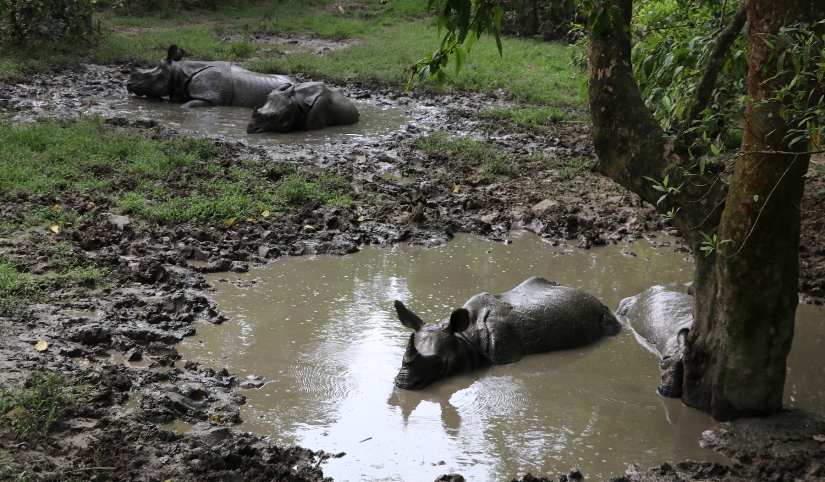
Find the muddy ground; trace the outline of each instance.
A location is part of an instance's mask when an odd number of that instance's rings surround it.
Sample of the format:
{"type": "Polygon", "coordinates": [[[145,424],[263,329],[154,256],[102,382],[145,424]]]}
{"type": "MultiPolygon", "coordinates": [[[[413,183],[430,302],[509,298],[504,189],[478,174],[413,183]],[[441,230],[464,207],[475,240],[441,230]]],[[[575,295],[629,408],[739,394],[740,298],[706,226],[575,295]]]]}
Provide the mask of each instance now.
{"type": "MultiPolygon", "coordinates": [[[[323,481],[322,461],[334,455],[296,447],[285,448],[239,430],[239,408],[246,400],[236,389],[254,387],[259,381],[181,361],[174,344],[195,333],[197,324],[227,322],[211,298],[203,272],[244,271],[283,256],[329,253],[347,255],[368,244],[390,246],[401,242],[429,246],[448,242],[456,232],[470,232],[504,242],[512,229],[532,230],[550,242],[586,249],[606,243],[627,243],[626,254],[633,257],[632,241],[663,231],[678,235],[651,208],[604,177],[545,166],[548,155],[560,166],[574,159],[595,158],[585,123],[563,122],[521,133],[478,116],[487,104],[506,101],[503,97],[479,95],[434,96],[370,90],[361,85],[344,86],[349,96],[422,109],[397,132],[385,138],[348,140],[326,148],[284,147],[276,151],[216,138],[225,167],[252,157],[264,167],[276,161],[292,162],[307,173],[333,169],[353,183],[356,201],[351,208],[306,208],[282,217],[214,226],[177,225],[156,227],[130,217],[107,214],[114,206],[90,205],[87,198],[0,194],[0,219],[25,219],[27,207],[59,204],[94,214],[56,234],[46,228],[12,233],[0,240],[0,251],[23,269],[37,274],[64,268],[54,264],[56,245],[71,247],[59,255],[63,262],[112,270],[101,287],[66,282],[54,287],[48,303],[31,306],[30,320],[1,320],[4,334],[0,339],[0,383],[21,383],[33,370],[57,371],[91,388],[89,406],[77,411],[47,436],[26,441],[16,440],[5,423],[0,431],[0,466],[14,469],[0,475],[26,474],[14,480],[108,480],[161,481],[248,480],[323,481]],[[517,176],[485,179],[469,166],[448,170],[446,160],[423,154],[415,142],[419,137],[436,128],[486,141],[520,163],[517,176]],[[181,435],[166,425],[181,421],[194,424],[194,429],[181,435]],[[45,352],[34,349],[40,339],[50,344],[45,352]],[[187,260],[208,262],[193,268],[187,260]]],[[[689,461],[648,468],[633,465],[615,481],[738,480],[825,480],[825,415],[790,410],[767,419],[737,421],[704,436],[702,442],[737,461],[732,467],[689,461]]],[[[110,125],[149,130],[160,139],[182,135],[152,120],[119,118],[114,107],[126,98],[122,66],[83,66],[55,75],[37,77],[23,85],[0,85],[0,111],[18,123],[49,115],[69,119],[91,114],[102,115],[110,125]]],[[[822,175],[812,171],[804,197],[800,300],[821,304],[825,291],[825,196],[817,194],[825,185],[822,175]]],[[[582,475],[573,470],[568,474],[511,474],[521,480],[577,480],[582,475]]],[[[688,250],[679,244],[662,249],[688,250]]]]}

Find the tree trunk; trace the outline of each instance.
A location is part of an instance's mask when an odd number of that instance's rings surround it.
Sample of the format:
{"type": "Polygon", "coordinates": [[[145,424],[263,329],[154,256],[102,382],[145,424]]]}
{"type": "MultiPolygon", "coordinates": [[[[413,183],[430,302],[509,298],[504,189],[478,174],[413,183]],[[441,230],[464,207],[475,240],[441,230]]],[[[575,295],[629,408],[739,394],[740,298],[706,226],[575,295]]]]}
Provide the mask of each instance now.
{"type": "Polygon", "coordinates": [[[786,136],[788,128],[780,113],[781,103],[769,100],[778,88],[790,79],[767,80],[776,73],[768,68],[770,50],[763,40],[765,34],[777,34],[781,26],[811,21],[816,14],[814,4],[822,0],[751,0],[748,7],[749,75],[749,96],[753,101],[746,111],[746,125],[741,157],[736,163],[725,208],[717,234],[719,239],[734,242],[722,245],[707,259],[699,260],[695,285],[695,321],[689,337],[685,358],[684,403],[710,413],[716,420],[727,420],[745,416],[762,416],[781,410],[787,357],[791,347],[798,296],[800,215],[799,208],[809,161],[808,154],[765,153],[773,151],[793,151],[786,136]]]}
{"type": "Polygon", "coordinates": [[[756,153],[773,149],[789,152],[777,104],[756,105],[771,96],[782,79],[762,84],[771,74],[763,70],[769,53],[759,35],[778,31],[780,24],[824,18],[813,5],[822,0],[751,0],[748,7],[750,71],[749,86],[754,105],[747,112],[748,130],[742,148],[744,155],[737,161],[730,189],[710,173],[701,176],[679,140],[667,138],[644,104],[632,75],[630,38],[622,28],[630,24],[633,0],[605,0],[604,6],[616,5],[622,18],[590,38],[589,99],[594,145],[599,159],[597,169],[652,204],[661,212],[679,209],[673,221],[695,253],[696,269],[694,277],[695,319],[686,350],[683,402],[711,414],[718,421],[753,415],[764,415],[781,409],[786,357],[790,348],[797,297],[800,218],[799,205],[809,158],[805,155],[756,153]],[[700,250],[704,237],[701,232],[732,240],[705,257],[700,250]],[[659,202],[660,193],[645,176],[663,180],[667,172],[671,186],[685,185],[659,202]]]}

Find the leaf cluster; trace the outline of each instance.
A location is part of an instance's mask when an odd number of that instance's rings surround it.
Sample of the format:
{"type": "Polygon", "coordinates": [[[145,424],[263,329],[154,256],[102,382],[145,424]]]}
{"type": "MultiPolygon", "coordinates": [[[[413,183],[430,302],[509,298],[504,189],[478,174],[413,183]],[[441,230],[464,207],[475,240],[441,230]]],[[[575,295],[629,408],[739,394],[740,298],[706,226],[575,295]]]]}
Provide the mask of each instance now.
{"type": "MultiPolygon", "coordinates": [[[[637,3],[632,26],[635,42],[632,53],[635,78],[646,104],[662,127],[668,133],[675,134],[687,116],[703,73],[706,68],[723,20],[733,15],[737,7],[733,1],[724,9],[716,3],[699,0],[685,2],[673,0],[654,0],[637,3]]],[[[747,92],[747,42],[741,35],[735,42],[724,61],[707,109],[693,129],[699,138],[706,134],[710,141],[725,145],[725,130],[738,128],[738,122],[745,111],[740,99],[747,92]]]]}
{"type": "Polygon", "coordinates": [[[804,142],[808,151],[822,151],[822,136],[825,131],[825,90],[822,86],[825,78],[825,32],[825,19],[810,25],[783,26],[777,36],[763,36],[763,40],[770,50],[770,55],[765,70],[775,73],[765,83],[779,79],[783,81],[781,86],[775,91],[775,95],[763,102],[777,101],[781,104],[780,115],[789,126],[785,138],[790,148],[804,142]]]}
{"type": "Polygon", "coordinates": [[[97,0],[0,0],[0,36],[19,42],[30,39],[68,40],[73,41],[85,39],[94,33],[92,14],[97,0]]]}
{"type": "MultiPolygon", "coordinates": [[[[495,39],[499,55],[502,55],[501,24],[504,11],[500,0],[429,0],[428,9],[437,9],[438,35],[444,34],[439,48],[418,61],[413,68],[407,87],[408,90],[416,77],[422,83],[434,80],[441,86],[446,82],[446,71],[450,58],[454,58],[456,75],[464,67],[466,56],[483,32],[492,35],[495,39]]],[[[519,0],[511,0],[513,5],[517,6],[519,0]]]]}

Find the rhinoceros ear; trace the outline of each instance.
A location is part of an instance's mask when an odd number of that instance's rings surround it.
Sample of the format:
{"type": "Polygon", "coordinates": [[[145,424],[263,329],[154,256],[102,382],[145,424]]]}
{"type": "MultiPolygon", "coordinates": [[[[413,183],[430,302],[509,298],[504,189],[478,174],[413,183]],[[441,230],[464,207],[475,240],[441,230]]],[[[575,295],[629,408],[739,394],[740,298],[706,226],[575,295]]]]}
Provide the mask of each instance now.
{"type": "Polygon", "coordinates": [[[405,307],[401,301],[396,300],[394,304],[397,313],[400,321],[406,327],[414,329],[415,331],[419,331],[424,324],[424,322],[416,315],[405,307]]]}
{"type": "Polygon", "coordinates": [[[454,310],[450,317],[450,328],[452,333],[462,332],[468,328],[470,323],[470,318],[468,310],[464,308],[460,308],[455,310],[454,310]]]}
{"type": "Polygon", "coordinates": [[[688,333],[689,333],[689,329],[687,328],[683,328],[678,332],[677,337],[677,343],[679,347],[679,348],[683,348],[686,346],[688,333]]]}
{"type": "Polygon", "coordinates": [[[171,62],[172,61],[178,61],[182,59],[185,53],[184,49],[180,49],[175,45],[170,45],[167,54],[167,61],[171,62]]]}

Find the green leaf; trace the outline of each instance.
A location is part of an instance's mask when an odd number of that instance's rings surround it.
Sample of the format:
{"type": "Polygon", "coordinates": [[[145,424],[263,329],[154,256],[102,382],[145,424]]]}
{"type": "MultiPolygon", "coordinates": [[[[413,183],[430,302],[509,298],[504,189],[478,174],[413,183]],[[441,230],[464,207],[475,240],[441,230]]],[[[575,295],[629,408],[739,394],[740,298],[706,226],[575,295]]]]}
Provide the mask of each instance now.
{"type": "Polygon", "coordinates": [[[455,71],[456,75],[458,75],[463,67],[465,63],[467,52],[463,47],[459,45],[454,49],[456,70],[455,71]]]}
{"type": "Polygon", "coordinates": [[[667,196],[667,194],[664,194],[658,199],[657,204],[658,206],[667,196]]]}

